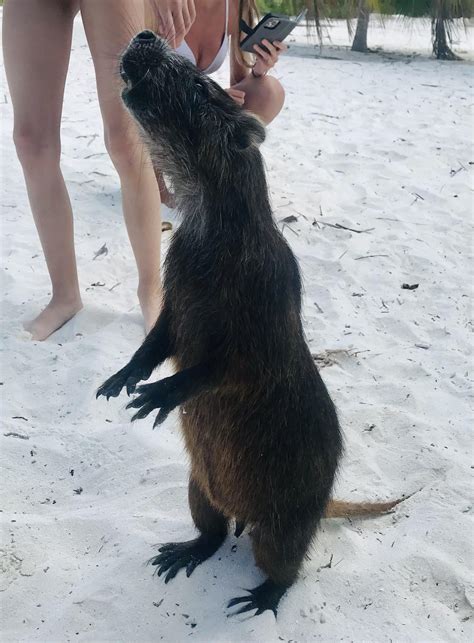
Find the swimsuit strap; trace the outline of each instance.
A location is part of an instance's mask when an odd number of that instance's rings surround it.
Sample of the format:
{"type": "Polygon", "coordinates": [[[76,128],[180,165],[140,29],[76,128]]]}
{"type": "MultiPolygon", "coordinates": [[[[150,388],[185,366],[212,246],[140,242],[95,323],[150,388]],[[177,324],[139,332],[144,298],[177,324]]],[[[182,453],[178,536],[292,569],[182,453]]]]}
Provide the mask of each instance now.
{"type": "Polygon", "coordinates": [[[228,29],[229,9],[229,0],[225,0],[226,4],[225,17],[225,32],[224,39],[227,37],[228,33],[228,29]]]}

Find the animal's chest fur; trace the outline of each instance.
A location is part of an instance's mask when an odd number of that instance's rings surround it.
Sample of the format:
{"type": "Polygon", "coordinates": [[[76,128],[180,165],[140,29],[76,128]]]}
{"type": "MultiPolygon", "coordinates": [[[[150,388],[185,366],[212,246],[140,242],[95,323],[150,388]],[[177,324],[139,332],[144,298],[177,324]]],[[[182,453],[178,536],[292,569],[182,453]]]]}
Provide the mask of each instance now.
{"type": "Polygon", "coordinates": [[[181,423],[186,446],[191,458],[191,475],[214,505],[223,513],[229,517],[234,517],[251,522],[260,512],[252,492],[256,492],[254,479],[256,471],[254,465],[255,454],[249,443],[234,424],[237,420],[233,408],[236,401],[233,395],[210,393],[201,396],[185,404],[181,410],[181,423]]]}

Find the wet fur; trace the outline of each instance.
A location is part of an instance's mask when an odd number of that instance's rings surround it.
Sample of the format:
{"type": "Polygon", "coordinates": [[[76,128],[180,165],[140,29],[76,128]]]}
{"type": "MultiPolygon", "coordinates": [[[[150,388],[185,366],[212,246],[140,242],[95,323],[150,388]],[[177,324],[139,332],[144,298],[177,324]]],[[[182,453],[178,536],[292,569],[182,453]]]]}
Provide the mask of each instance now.
{"type": "MultiPolygon", "coordinates": [[[[341,435],[335,409],[308,348],[301,323],[301,281],[297,261],[273,220],[262,158],[258,146],[266,135],[259,121],[240,109],[220,88],[188,62],[172,53],[161,40],[133,44],[123,58],[123,77],[134,82],[124,93],[124,101],[140,125],[155,164],[171,179],[183,220],[172,240],[165,263],[163,311],[156,325],[129,364],[105,383],[98,393],[117,396],[124,385],[130,394],[165,358],[173,359],[177,374],[160,382],[139,387],[132,404],[140,418],[159,408],[158,424],[177,406],[191,466],[189,498],[193,518],[201,534],[192,552],[201,551],[204,545],[213,553],[225,538],[230,520],[249,525],[256,562],[270,580],[254,590],[252,608],[275,610],[281,595],[295,580],[329,500],[342,447],[341,435]]],[[[178,564],[165,546],[158,565],[171,560],[173,571],[178,564]]]]}

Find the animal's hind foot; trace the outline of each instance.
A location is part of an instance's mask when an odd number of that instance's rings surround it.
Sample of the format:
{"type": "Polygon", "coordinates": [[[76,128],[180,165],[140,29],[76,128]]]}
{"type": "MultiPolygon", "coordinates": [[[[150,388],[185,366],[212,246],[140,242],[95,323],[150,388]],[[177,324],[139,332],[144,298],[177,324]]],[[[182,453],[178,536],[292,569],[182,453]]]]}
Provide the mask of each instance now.
{"type": "Polygon", "coordinates": [[[227,607],[230,608],[241,603],[246,603],[237,611],[228,616],[232,616],[256,609],[255,615],[259,615],[268,610],[272,610],[276,618],[280,600],[288,588],[288,585],[280,585],[268,578],[264,583],[251,590],[247,590],[250,595],[234,598],[229,601],[227,607]]]}
{"type": "Polygon", "coordinates": [[[141,366],[134,366],[130,363],[129,363],[108,379],[98,388],[96,395],[96,399],[100,396],[105,396],[107,400],[111,397],[116,397],[120,394],[121,390],[125,387],[128,395],[130,396],[135,390],[137,383],[150,377],[152,371],[149,367],[141,366]]]}
{"type": "Polygon", "coordinates": [[[183,543],[171,543],[163,545],[159,549],[160,554],[150,560],[151,564],[157,567],[157,574],[160,576],[166,572],[165,583],[167,583],[176,576],[177,572],[182,568],[186,568],[186,574],[188,578],[191,575],[195,568],[214,554],[222,543],[222,539],[213,539],[202,535],[197,538],[183,543]]]}

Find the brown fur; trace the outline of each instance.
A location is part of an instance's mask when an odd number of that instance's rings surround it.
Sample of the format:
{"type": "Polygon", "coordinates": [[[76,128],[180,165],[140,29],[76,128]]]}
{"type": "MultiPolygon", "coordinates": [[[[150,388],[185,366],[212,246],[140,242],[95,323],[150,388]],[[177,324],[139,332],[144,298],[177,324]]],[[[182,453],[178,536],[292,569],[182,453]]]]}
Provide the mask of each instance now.
{"type": "MultiPolygon", "coordinates": [[[[264,128],[251,115],[241,110],[222,89],[173,52],[149,30],[138,35],[122,58],[122,76],[127,85],[122,97],[143,131],[155,166],[162,167],[170,177],[183,219],[170,244],[165,265],[163,309],[156,324],[130,362],[100,388],[98,394],[117,396],[123,387],[138,394],[128,406],[138,409],[133,419],[141,419],[159,408],[154,427],[164,421],[172,409],[180,407],[181,425],[190,459],[189,504],[199,536],[190,542],[165,544],[152,562],[168,583],[182,567],[190,575],[196,566],[211,556],[225,539],[231,519],[236,521],[238,533],[248,523],[256,563],[268,578],[246,596],[231,600],[228,607],[247,602],[239,611],[272,609],[276,614],[278,601],[295,580],[324,513],[334,516],[369,510],[367,505],[329,502],[342,448],[342,438],[336,411],[306,342],[301,319],[301,281],[297,261],[275,223],[270,205],[262,157],[257,147],[265,138],[264,128]],[[173,376],[136,388],[138,381],[148,379],[155,368],[171,357],[177,370],[173,376]]],[[[371,510],[385,511],[388,504],[373,505],[371,510]]]]}

